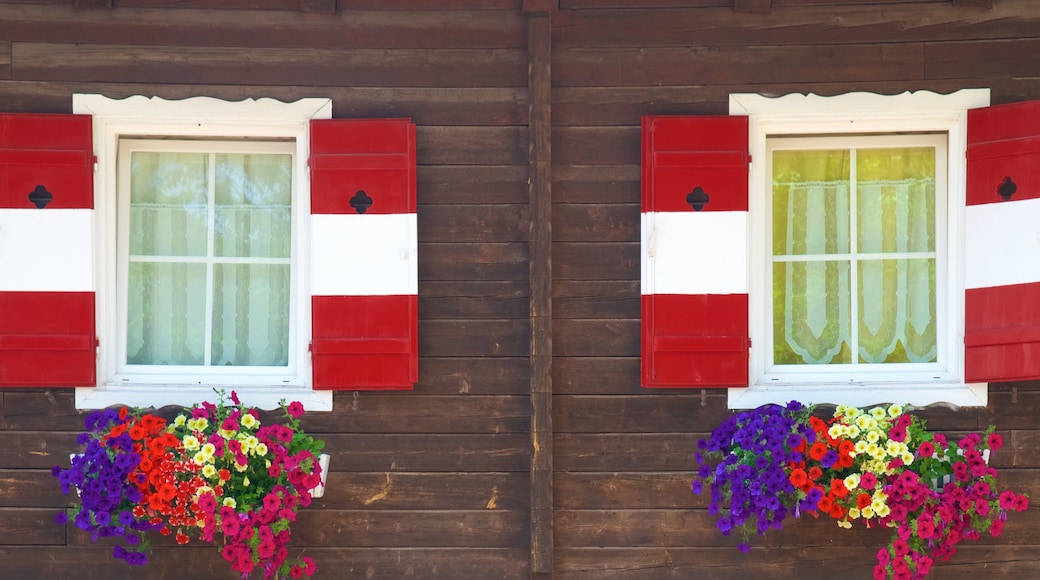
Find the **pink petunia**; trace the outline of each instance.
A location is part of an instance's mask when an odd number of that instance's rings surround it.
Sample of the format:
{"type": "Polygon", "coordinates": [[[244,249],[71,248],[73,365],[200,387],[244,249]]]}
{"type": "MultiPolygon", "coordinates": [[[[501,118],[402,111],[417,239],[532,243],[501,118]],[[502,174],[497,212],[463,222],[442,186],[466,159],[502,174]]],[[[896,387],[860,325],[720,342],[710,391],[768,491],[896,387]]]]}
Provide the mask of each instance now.
{"type": "Polygon", "coordinates": [[[287,406],[287,411],[292,418],[297,419],[301,417],[305,413],[304,408],[302,404],[298,401],[294,401],[287,406]]]}
{"type": "Polygon", "coordinates": [[[1003,447],[1003,440],[1002,436],[996,433],[991,433],[987,439],[987,444],[990,449],[995,451],[1003,447]]]}
{"type": "Polygon", "coordinates": [[[928,458],[933,456],[935,452],[935,446],[930,442],[926,441],[920,444],[918,449],[918,453],[920,457],[928,458]]]}

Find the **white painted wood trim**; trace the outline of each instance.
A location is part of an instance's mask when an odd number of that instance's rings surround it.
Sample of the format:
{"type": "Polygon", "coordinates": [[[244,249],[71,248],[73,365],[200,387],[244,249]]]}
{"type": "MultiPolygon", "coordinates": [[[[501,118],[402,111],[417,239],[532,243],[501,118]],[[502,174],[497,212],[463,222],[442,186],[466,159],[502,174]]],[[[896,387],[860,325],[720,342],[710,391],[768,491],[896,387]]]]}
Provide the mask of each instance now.
{"type": "Polygon", "coordinates": [[[14,209],[0,209],[0,291],[94,291],[93,244],[93,209],[14,209]]]}
{"type": "Polygon", "coordinates": [[[690,295],[713,294],[746,294],[748,290],[748,213],[743,211],[692,212],[649,212],[641,214],[641,249],[642,257],[641,294],[681,294],[690,295]]]}
{"type": "Polygon", "coordinates": [[[403,214],[311,214],[311,286],[313,295],[417,295],[417,260],[416,213],[403,214]]]}
{"type": "Polygon", "coordinates": [[[970,289],[1040,282],[1040,199],[1028,199],[1020,201],[995,203],[967,206],[965,213],[965,286],[970,289]]]}

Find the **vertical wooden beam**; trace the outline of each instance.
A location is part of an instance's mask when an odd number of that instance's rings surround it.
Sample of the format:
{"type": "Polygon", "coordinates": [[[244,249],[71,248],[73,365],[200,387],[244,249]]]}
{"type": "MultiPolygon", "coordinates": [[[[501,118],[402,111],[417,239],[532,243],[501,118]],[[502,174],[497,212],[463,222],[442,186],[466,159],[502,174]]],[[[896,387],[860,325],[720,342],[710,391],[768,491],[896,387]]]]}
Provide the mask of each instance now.
{"type": "Polygon", "coordinates": [[[530,485],[530,562],[532,579],[541,580],[551,578],[553,569],[552,408],[552,325],[551,202],[551,44],[552,18],[556,5],[554,0],[525,0],[524,8],[528,18],[529,46],[529,213],[530,367],[531,443],[530,485]]]}

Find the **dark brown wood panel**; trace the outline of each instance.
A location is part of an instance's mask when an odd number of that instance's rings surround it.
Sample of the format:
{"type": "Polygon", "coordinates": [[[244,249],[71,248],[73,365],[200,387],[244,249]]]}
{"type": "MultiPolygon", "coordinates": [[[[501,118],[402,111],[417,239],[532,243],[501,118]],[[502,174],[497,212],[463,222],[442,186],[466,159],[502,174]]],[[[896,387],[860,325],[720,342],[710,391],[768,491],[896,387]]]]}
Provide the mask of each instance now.
{"type": "Polygon", "coordinates": [[[588,204],[558,204],[554,213],[553,235],[554,241],[574,242],[615,241],[629,242],[639,240],[640,232],[640,207],[638,203],[625,204],[590,203],[588,204]]]}
{"type": "MultiPolygon", "coordinates": [[[[554,377],[555,393],[560,394],[636,394],[645,392],[640,386],[640,362],[638,357],[600,357],[558,357],[554,364],[554,377]]],[[[708,396],[720,391],[707,390],[708,396]]]]}
{"type": "Polygon", "coordinates": [[[527,334],[529,327],[529,320],[419,320],[419,351],[421,356],[459,356],[463,357],[470,356],[524,356],[529,354],[529,343],[527,334]]]}
{"type": "Polygon", "coordinates": [[[600,165],[563,165],[554,171],[554,199],[560,203],[625,203],[634,204],[640,202],[640,166],[631,164],[606,166],[600,165]]]}
{"type": "Polygon", "coordinates": [[[566,165],[602,165],[607,166],[638,165],[640,158],[639,126],[636,124],[629,127],[575,127],[555,128],[553,134],[554,143],[553,160],[555,164],[566,165]]]}
{"type": "Polygon", "coordinates": [[[417,185],[419,202],[424,205],[443,204],[475,204],[480,203],[499,204],[527,203],[527,181],[528,170],[526,166],[510,165],[495,166],[489,165],[455,165],[451,166],[417,166],[417,185]]]}
{"type": "Polygon", "coordinates": [[[616,243],[577,243],[568,242],[554,244],[553,253],[554,264],[556,265],[555,278],[559,280],[638,280],[640,276],[640,247],[638,242],[616,243]]]}
{"type": "Polygon", "coordinates": [[[407,18],[393,13],[355,9],[345,10],[338,15],[312,14],[279,14],[256,10],[154,10],[120,6],[115,10],[76,10],[68,6],[39,6],[31,8],[0,4],[0,37],[16,41],[110,45],[147,45],[177,47],[213,47],[217,46],[263,48],[364,49],[467,48],[489,49],[526,47],[525,23],[517,12],[480,10],[469,12],[443,9],[412,12],[407,18]]]}
{"type": "MultiPolygon", "coordinates": [[[[997,77],[1036,77],[1040,68],[1040,38],[1027,39],[962,42],[928,43],[925,47],[925,77],[929,79],[983,79],[997,77]]],[[[1035,27],[1040,31],[1040,22],[1035,27]]],[[[1040,36],[1040,32],[1033,35],[1040,36]]]]}
{"type": "Polygon", "coordinates": [[[55,518],[60,510],[52,508],[3,508],[0,520],[0,545],[65,545],[66,537],[65,527],[56,525],[55,518]]]}
{"type": "Polygon", "coordinates": [[[696,495],[691,492],[692,473],[687,471],[679,472],[645,472],[583,473],[565,472],[557,473],[553,480],[557,508],[561,510],[578,510],[681,509],[705,508],[708,502],[707,494],[696,495]]]}
{"type": "Polygon", "coordinates": [[[518,127],[498,127],[494,128],[472,127],[450,127],[437,126],[417,128],[417,165],[508,165],[525,163],[527,155],[526,128],[518,127]]]}
{"type": "MultiPolygon", "coordinates": [[[[847,81],[924,80],[924,45],[920,43],[895,44],[876,44],[797,46],[706,47],[622,49],[616,48],[571,48],[558,50],[557,63],[554,69],[556,86],[620,86],[720,84],[753,83],[812,83],[831,80],[835,69],[840,67],[847,81]]],[[[19,50],[16,44],[15,55],[17,60],[19,50]]]]}
{"type": "MultiPolygon", "coordinates": [[[[529,391],[529,383],[527,376],[529,369],[527,357],[432,357],[424,356],[420,362],[419,373],[419,383],[416,390],[423,393],[436,394],[486,395],[491,394],[526,395],[529,391]]],[[[346,397],[345,393],[337,397],[346,397]]],[[[335,404],[341,404],[338,399],[335,404]]]]}
{"type": "Polygon", "coordinates": [[[356,434],[338,433],[322,435],[326,443],[325,451],[331,455],[331,470],[355,472],[418,471],[447,472],[499,472],[528,471],[528,434],[475,435],[399,434],[356,434]]]}
{"type": "Polygon", "coordinates": [[[674,434],[620,434],[614,433],[592,434],[556,434],[554,439],[555,463],[558,472],[571,471],[609,472],[622,471],[687,471],[692,473],[696,465],[693,456],[697,440],[706,435],[695,431],[695,425],[686,431],[674,434]]]}
{"type": "Polygon", "coordinates": [[[527,284],[521,281],[466,281],[464,282],[424,282],[419,287],[419,314],[422,319],[431,319],[506,318],[517,319],[526,318],[528,313],[529,291],[527,284]]]}
{"type": "MultiPolygon", "coordinates": [[[[317,578],[353,579],[442,578],[449,580],[487,580],[491,578],[524,578],[527,572],[526,548],[371,548],[309,547],[304,554],[314,558],[319,568],[317,578]]],[[[0,550],[0,557],[6,577],[15,580],[45,578],[75,578],[79,580],[112,580],[116,579],[171,580],[182,577],[183,570],[191,570],[195,577],[218,580],[240,580],[240,574],[231,572],[217,549],[211,547],[158,547],[151,553],[149,566],[131,567],[111,557],[111,549],[73,546],[2,546],[0,550]]],[[[295,556],[301,552],[290,552],[295,556]]]]}
{"type": "Polygon", "coordinates": [[[554,353],[558,356],[604,356],[608,357],[631,356],[639,356],[639,320],[596,319],[590,320],[564,319],[556,322],[553,329],[554,353]]]}
{"type": "Polygon", "coordinates": [[[308,432],[323,433],[343,432],[361,433],[527,433],[529,410],[526,397],[493,396],[424,395],[416,393],[385,393],[370,391],[359,393],[327,413],[312,413],[305,416],[304,425],[308,432]],[[451,421],[444,421],[445,416],[452,417],[451,421]]]}
{"type": "Polygon", "coordinates": [[[554,312],[557,317],[563,319],[611,319],[615,318],[638,319],[640,315],[640,282],[636,280],[624,281],[558,281],[553,284],[554,304],[554,312]]]}
{"type": "MultiPolygon", "coordinates": [[[[44,431],[40,432],[18,431],[0,431],[0,468],[39,469],[50,469],[58,464],[68,466],[70,450],[78,449],[76,442],[77,432],[44,431]]],[[[70,429],[83,429],[81,420],[64,423],[70,429]]]]}
{"type": "Polygon", "coordinates": [[[12,59],[12,42],[0,42],[0,79],[10,79],[12,75],[12,69],[11,65],[12,59]]]}
{"type": "MultiPolygon", "coordinates": [[[[627,46],[645,48],[668,46],[687,47],[726,47],[759,46],[785,47],[813,44],[843,44],[894,43],[1035,37],[1040,18],[1035,5],[1028,0],[1002,0],[991,10],[949,7],[949,0],[943,0],[947,6],[937,6],[933,3],[896,1],[880,8],[875,0],[846,2],[825,7],[807,5],[803,7],[786,6],[775,0],[768,17],[731,11],[733,0],[729,0],[722,8],[710,10],[696,9],[655,10],[641,3],[625,2],[626,10],[560,10],[553,42],[558,48],[627,46]]],[[[830,77],[847,76],[847,70],[831,72],[830,77]]]]}
{"type": "MultiPolygon", "coordinates": [[[[733,413],[703,401],[698,390],[688,389],[662,390],[645,389],[641,394],[627,396],[602,396],[558,395],[555,402],[557,408],[556,433],[681,433],[690,431],[690,426],[716,423],[733,413]]],[[[719,401],[718,397],[713,397],[712,402],[719,401]]]]}
{"type": "Polygon", "coordinates": [[[61,493],[58,483],[49,470],[11,469],[0,469],[0,507],[60,507],[67,504],[69,497],[61,493]]]}
{"type": "Polygon", "coordinates": [[[418,510],[427,509],[450,510],[485,510],[526,511],[528,504],[528,476],[523,473],[414,473],[403,472],[357,473],[341,473],[333,470],[328,479],[329,492],[322,498],[314,500],[314,509],[381,510],[418,510]]]}
{"type": "Polygon", "coordinates": [[[486,243],[478,244],[432,243],[428,244],[419,242],[419,278],[420,284],[427,280],[526,280],[528,275],[527,255],[528,255],[527,243],[486,243]]]}
{"type": "Polygon", "coordinates": [[[374,49],[342,50],[303,48],[284,49],[219,47],[175,47],[56,44],[33,42],[16,42],[11,46],[12,78],[16,80],[87,81],[103,78],[111,82],[131,82],[165,84],[251,84],[262,78],[270,85],[394,87],[510,87],[523,86],[526,73],[525,52],[517,50],[448,49],[444,50],[405,49],[391,51],[374,49]],[[387,75],[386,70],[393,70],[395,74],[387,75]]]}
{"type": "Polygon", "coordinates": [[[519,204],[497,204],[465,205],[420,205],[417,212],[418,230],[418,237],[425,242],[525,242],[528,231],[528,206],[519,204]]]}

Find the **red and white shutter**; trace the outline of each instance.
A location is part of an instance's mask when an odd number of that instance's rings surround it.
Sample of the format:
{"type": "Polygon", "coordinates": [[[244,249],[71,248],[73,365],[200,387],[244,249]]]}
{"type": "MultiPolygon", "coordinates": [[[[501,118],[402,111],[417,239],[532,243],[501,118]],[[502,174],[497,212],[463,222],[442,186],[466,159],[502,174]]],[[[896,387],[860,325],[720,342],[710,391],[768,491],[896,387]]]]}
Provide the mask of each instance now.
{"type": "Polygon", "coordinates": [[[0,114],[0,387],[95,387],[96,349],[93,250],[93,165],[91,116],[78,115],[0,114]]]}
{"type": "Polygon", "coordinates": [[[749,354],[748,303],[748,118],[734,117],[644,117],[642,127],[642,236],[641,313],[642,325],[641,366],[642,384],[646,387],[747,387],[749,354]]]}
{"type": "Polygon", "coordinates": [[[966,260],[965,265],[965,377],[967,382],[986,382],[1040,379],[1040,100],[968,110],[967,183],[965,221],[966,260]]]}
{"type": "Polygon", "coordinates": [[[315,389],[411,389],[418,380],[417,247],[415,153],[415,126],[407,119],[378,120],[316,120],[311,122],[311,242],[312,344],[313,384],[315,389]]]}

